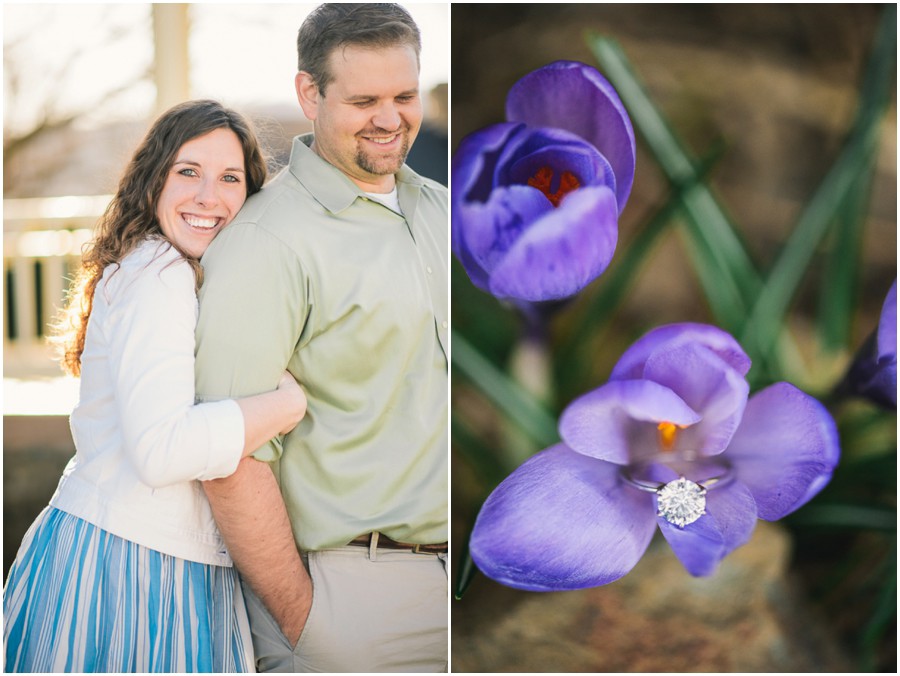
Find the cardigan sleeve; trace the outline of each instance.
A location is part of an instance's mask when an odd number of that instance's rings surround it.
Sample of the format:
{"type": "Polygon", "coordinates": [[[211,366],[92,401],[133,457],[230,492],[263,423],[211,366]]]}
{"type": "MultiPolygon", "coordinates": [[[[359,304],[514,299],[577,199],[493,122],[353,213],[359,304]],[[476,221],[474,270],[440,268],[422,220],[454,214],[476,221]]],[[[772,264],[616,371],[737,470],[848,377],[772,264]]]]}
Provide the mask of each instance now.
{"type": "Polygon", "coordinates": [[[125,455],[133,464],[142,482],[154,488],[191,480],[208,480],[227,476],[235,471],[242,455],[244,439],[244,423],[241,410],[234,400],[194,405],[194,333],[197,315],[193,270],[172,249],[142,266],[123,268],[110,279],[110,313],[106,327],[116,404],[123,434],[125,455]]]}

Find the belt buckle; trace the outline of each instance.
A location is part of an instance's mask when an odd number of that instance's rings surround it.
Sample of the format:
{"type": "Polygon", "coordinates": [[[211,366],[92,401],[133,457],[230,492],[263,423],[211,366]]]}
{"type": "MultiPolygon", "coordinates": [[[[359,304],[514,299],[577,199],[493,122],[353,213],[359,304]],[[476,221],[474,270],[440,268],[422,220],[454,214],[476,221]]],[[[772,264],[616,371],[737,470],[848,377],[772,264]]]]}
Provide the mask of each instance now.
{"type": "Polygon", "coordinates": [[[415,554],[422,554],[424,555],[433,554],[433,552],[430,552],[422,548],[428,545],[415,544],[410,551],[415,554]]]}

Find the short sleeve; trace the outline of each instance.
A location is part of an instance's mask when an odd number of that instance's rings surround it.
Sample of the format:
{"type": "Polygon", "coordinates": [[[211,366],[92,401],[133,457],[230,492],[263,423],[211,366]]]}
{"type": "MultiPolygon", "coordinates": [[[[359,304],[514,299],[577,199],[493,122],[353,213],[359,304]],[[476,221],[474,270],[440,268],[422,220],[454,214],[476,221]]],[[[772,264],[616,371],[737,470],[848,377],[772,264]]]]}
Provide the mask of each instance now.
{"type": "MultiPolygon", "coordinates": [[[[196,335],[196,387],[199,400],[208,401],[259,394],[275,388],[283,372],[289,365],[304,325],[308,310],[308,294],[300,263],[294,251],[277,237],[253,223],[233,223],[220,234],[203,257],[204,279],[200,294],[200,312],[196,335]]],[[[256,452],[255,458],[265,461],[277,460],[281,454],[280,440],[276,437],[256,452]]]]}

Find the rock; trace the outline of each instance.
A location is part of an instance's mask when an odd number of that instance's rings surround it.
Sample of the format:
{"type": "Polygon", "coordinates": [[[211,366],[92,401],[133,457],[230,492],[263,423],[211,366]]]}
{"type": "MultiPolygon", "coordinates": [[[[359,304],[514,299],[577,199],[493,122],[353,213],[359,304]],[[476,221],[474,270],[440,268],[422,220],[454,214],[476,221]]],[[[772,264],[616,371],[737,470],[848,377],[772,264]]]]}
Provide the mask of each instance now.
{"type": "Polygon", "coordinates": [[[479,575],[462,599],[453,603],[452,614],[452,671],[459,672],[719,672],[850,671],[849,662],[795,594],[786,575],[790,546],[786,532],[778,525],[760,522],[750,543],[730,554],[711,578],[691,578],[659,535],[634,570],[620,580],[607,586],[580,591],[548,593],[525,592],[506,588],[479,575]]]}

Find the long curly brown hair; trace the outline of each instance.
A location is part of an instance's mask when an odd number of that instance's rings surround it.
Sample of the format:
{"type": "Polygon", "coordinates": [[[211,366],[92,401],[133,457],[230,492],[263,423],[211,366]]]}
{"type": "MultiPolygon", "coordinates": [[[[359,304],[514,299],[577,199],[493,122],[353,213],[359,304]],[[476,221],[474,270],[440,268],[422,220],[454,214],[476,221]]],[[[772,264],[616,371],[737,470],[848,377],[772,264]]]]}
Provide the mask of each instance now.
{"type": "Polygon", "coordinates": [[[178,151],[187,142],[220,128],[229,128],[236,134],[242,145],[245,164],[247,197],[259,191],[267,178],[266,165],[260,145],[252,126],[244,117],[213,100],[197,100],[178,104],[167,111],[156,120],[137,149],[118,185],[117,191],[95,227],[93,236],[83,252],[81,267],[70,289],[65,307],[55,327],[55,342],[59,347],[63,370],[75,376],[79,376],[87,326],[92,309],[94,291],[106,268],[111,265],[117,265],[145,239],[154,238],[168,241],[193,267],[198,288],[202,281],[202,269],[198,261],[165,237],[157,218],[157,203],[178,151]]]}

